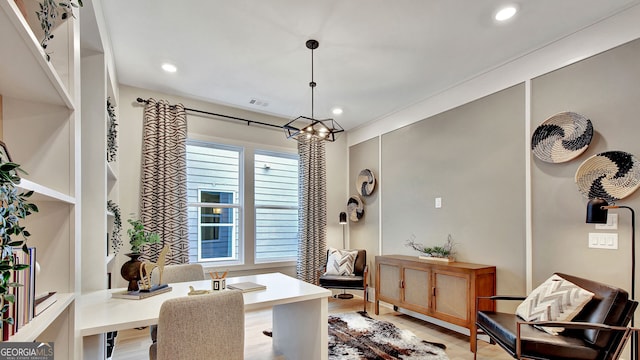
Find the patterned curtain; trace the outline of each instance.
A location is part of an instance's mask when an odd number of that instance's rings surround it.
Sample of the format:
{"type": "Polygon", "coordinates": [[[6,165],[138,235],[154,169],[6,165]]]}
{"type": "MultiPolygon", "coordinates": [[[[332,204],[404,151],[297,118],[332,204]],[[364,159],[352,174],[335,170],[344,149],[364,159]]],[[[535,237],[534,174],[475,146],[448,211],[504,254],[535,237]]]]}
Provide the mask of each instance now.
{"type": "Polygon", "coordinates": [[[156,244],[144,247],[144,254],[141,259],[156,261],[160,252],[165,245],[170,245],[170,250],[166,258],[166,264],[189,263],[187,228],[186,164],[186,140],[187,130],[186,113],[183,105],[179,104],[172,106],[166,101],[149,99],[144,112],[140,204],[140,218],[144,225],[146,230],[158,233],[162,240],[162,244],[156,244]]]}
{"type": "Polygon", "coordinates": [[[298,278],[309,283],[318,284],[318,269],[325,264],[326,256],[326,174],[325,141],[316,141],[312,139],[298,139],[299,163],[299,192],[300,196],[299,217],[299,228],[297,274],[298,278]]]}

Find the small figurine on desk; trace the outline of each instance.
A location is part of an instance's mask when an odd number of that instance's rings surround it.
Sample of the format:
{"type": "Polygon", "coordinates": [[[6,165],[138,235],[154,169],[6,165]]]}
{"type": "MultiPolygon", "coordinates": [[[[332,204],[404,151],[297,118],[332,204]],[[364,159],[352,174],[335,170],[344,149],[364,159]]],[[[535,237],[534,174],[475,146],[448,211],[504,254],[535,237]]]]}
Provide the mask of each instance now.
{"type": "Polygon", "coordinates": [[[187,295],[191,296],[194,295],[200,295],[209,294],[210,292],[210,290],[195,290],[193,286],[189,286],[189,290],[190,290],[187,295]]]}
{"type": "Polygon", "coordinates": [[[226,278],[228,271],[226,271],[221,275],[219,275],[218,272],[215,272],[215,276],[212,272],[208,272],[212,280],[212,290],[216,291],[223,290],[226,288],[226,278]]]}
{"type": "Polygon", "coordinates": [[[140,275],[141,279],[139,285],[140,291],[146,292],[150,292],[166,286],[166,284],[163,284],[162,279],[165,263],[165,259],[167,254],[170,250],[169,245],[166,245],[161,252],[156,263],[148,261],[143,262],[140,268],[140,275]],[[157,267],[159,275],[159,279],[158,284],[152,284],[151,275],[152,271],[157,267]]]}

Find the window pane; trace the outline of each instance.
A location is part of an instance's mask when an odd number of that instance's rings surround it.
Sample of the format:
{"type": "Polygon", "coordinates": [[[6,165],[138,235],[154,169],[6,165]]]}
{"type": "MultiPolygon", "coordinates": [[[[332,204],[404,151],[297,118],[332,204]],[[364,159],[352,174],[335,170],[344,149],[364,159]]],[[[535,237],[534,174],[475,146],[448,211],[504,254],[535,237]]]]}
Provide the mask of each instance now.
{"type": "Polygon", "coordinates": [[[297,255],[298,223],[298,209],[268,209],[258,208],[256,211],[256,259],[264,261],[274,260],[295,259],[297,255]]]}
{"type": "Polygon", "coordinates": [[[190,262],[207,261],[238,261],[241,235],[240,226],[240,216],[242,212],[237,210],[240,203],[240,195],[242,149],[238,148],[194,141],[189,141],[187,145],[187,203],[234,204],[234,208],[219,206],[190,206],[188,212],[190,262]]]}
{"type": "Polygon", "coordinates": [[[294,260],[297,256],[298,230],[298,161],[297,156],[283,154],[263,153],[256,153],[254,166],[255,178],[254,191],[256,210],[255,228],[256,236],[255,255],[256,261],[261,262],[288,260],[294,260]]]}

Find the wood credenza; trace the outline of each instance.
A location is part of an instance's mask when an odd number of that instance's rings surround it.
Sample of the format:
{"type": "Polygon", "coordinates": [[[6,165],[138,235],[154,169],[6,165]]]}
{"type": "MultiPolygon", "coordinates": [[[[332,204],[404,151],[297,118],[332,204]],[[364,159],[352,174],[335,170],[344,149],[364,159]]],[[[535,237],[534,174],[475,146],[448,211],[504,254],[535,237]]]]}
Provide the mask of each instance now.
{"type": "MultiPolygon", "coordinates": [[[[495,266],[456,262],[447,263],[420,259],[416,256],[392,255],[375,257],[376,270],[375,289],[375,314],[379,314],[379,302],[381,301],[453,324],[466,328],[470,330],[470,345],[473,350],[476,340],[476,296],[491,296],[496,294],[496,270],[495,266]]],[[[480,300],[477,305],[480,310],[495,310],[495,302],[488,300],[480,300]]]]}

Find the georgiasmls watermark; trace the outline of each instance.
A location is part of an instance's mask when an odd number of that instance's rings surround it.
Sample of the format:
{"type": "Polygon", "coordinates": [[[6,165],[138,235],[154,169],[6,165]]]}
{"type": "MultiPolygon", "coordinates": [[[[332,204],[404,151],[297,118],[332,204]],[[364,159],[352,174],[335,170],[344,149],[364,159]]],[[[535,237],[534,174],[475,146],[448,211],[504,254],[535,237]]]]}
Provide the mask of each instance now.
{"type": "Polygon", "coordinates": [[[54,342],[0,342],[0,360],[54,360],[54,342]]]}

